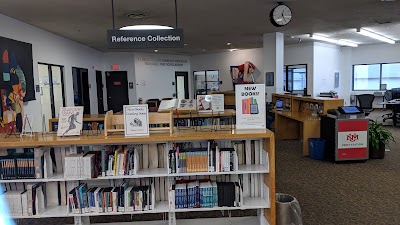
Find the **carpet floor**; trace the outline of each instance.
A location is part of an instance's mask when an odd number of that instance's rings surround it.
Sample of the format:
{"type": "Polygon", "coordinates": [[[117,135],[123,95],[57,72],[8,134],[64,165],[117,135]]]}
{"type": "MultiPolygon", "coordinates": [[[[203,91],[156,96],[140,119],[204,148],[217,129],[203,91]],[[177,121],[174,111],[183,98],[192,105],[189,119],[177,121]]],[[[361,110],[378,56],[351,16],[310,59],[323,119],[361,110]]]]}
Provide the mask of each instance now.
{"type": "MultiPolygon", "coordinates": [[[[284,193],[292,195],[298,199],[302,210],[303,224],[308,225],[333,224],[337,225],[374,224],[396,225],[400,224],[400,127],[387,127],[394,135],[398,143],[392,143],[387,147],[391,150],[386,154],[384,159],[369,160],[364,163],[344,163],[338,164],[330,162],[314,160],[308,157],[302,157],[302,143],[298,141],[276,141],[276,187],[277,193],[284,193]]],[[[378,111],[370,115],[371,120],[377,118],[379,122],[383,113],[378,111]]]]}

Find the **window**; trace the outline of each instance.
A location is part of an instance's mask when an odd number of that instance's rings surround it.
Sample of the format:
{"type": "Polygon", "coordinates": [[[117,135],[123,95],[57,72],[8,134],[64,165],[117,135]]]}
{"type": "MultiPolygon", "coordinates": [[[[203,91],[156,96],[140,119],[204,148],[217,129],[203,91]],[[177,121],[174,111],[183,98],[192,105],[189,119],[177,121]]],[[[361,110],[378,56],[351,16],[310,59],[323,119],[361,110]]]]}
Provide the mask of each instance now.
{"type": "Polygon", "coordinates": [[[353,91],[365,90],[369,90],[373,91],[377,90],[381,90],[381,85],[386,83],[386,89],[389,90],[395,88],[400,87],[400,63],[393,63],[385,64],[380,64],[356,65],[353,66],[353,91]]]}
{"type": "Polygon", "coordinates": [[[306,64],[302,64],[300,65],[289,65],[285,66],[284,71],[284,90],[292,92],[293,91],[302,91],[302,93],[307,86],[307,66],[306,64]]]}

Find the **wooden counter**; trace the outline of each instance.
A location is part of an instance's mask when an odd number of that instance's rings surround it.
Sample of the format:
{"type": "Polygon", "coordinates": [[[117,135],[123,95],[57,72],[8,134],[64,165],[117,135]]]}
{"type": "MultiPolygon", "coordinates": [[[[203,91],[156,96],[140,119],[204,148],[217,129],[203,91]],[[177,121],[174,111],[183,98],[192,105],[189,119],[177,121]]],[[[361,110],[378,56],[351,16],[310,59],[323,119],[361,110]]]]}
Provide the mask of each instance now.
{"type": "Polygon", "coordinates": [[[113,135],[105,137],[103,133],[97,136],[87,136],[87,130],[81,136],[63,137],[59,137],[54,133],[47,134],[42,136],[41,133],[35,133],[35,137],[25,137],[21,138],[12,136],[5,138],[5,134],[0,134],[0,148],[30,147],[45,146],[57,146],[80,145],[98,145],[121,144],[155,142],[180,141],[213,140],[211,139],[243,139],[266,138],[274,137],[274,133],[269,130],[244,130],[222,131],[200,131],[190,130],[180,131],[175,129],[173,134],[165,133],[155,133],[148,136],[127,138],[122,135],[113,135]]]}

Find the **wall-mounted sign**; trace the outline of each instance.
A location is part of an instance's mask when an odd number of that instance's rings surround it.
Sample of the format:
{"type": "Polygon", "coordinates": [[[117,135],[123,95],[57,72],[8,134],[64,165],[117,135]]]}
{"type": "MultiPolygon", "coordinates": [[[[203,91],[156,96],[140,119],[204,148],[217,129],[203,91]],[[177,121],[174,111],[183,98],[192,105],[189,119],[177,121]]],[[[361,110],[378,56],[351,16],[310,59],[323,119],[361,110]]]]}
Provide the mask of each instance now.
{"type": "Polygon", "coordinates": [[[117,64],[113,64],[112,66],[112,70],[119,70],[120,68],[121,67],[117,64]]]}
{"type": "Polygon", "coordinates": [[[180,48],[184,47],[183,33],[183,29],[172,29],[170,30],[108,30],[107,35],[108,47],[111,49],[120,49],[155,48],[180,48]]]}

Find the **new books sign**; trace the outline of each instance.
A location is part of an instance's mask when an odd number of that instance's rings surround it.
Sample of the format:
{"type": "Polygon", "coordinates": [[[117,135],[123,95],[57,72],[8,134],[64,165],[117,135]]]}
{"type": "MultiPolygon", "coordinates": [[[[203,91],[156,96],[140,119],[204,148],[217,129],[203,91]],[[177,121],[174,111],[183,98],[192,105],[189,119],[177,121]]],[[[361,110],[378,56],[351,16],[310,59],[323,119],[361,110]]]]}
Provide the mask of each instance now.
{"type": "Polygon", "coordinates": [[[245,85],[235,85],[236,112],[236,125],[237,129],[266,129],[266,115],[265,92],[265,88],[264,84],[247,84],[245,85]]]}
{"type": "Polygon", "coordinates": [[[155,48],[181,48],[184,46],[183,33],[183,29],[173,29],[169,30],[108,30],[107,36],[108,44],[109,49],[120,49],[155,48]]]}

